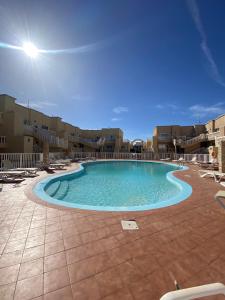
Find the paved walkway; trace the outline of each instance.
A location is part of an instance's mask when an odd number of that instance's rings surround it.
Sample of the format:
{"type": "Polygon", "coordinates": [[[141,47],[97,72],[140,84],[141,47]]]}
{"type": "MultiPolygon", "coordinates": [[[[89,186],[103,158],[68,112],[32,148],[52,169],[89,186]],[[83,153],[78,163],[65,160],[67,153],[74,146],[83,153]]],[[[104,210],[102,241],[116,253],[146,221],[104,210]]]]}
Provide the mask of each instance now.
{"type": "MultiPolygon", "coordinates": [[[[217,282],[225,283],[225,211],[214,199],[214,194],[222,187],[210,178],[200,178],[195,166],[190,170],[177,173],[178,178],[182,178],[193,186],[193,194],[189,199],[177,205],[161,209],[143,212],[122,213],[85,211],[46,206],[34,201],[35,197],[31,197],[31,179],[27,180],[18,187],[5,186],[0,195],[0,299],[38,299],[55,300],[60,299],[90,299],[94,300],[101,299],[109,300],[114,299],[128,300],[141,299],[156,300],[165,293],[174,289],[174,278],[182,288],[208,283],[217,282]],[[140,230],[127,232],[121,230],[120,219],[136,219],[140,230]]],[[[206,299],[225,299],[220,296],[206,299]]]]}

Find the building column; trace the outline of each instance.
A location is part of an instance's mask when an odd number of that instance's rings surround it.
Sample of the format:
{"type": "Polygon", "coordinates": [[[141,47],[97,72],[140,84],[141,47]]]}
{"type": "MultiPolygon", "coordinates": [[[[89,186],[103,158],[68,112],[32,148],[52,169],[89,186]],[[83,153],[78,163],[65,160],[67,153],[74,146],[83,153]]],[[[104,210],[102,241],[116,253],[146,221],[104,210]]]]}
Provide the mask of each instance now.
{"type": "Polygon", "coordinates": [[[43,162],[44,164],[48,164],[49,160],[49,143],[47,142],[43,142],[43,162]]]}
{"type": "Polygon", "coordinates": [[[220,143],[219,141],[218,148],[218,156],[219,170],[220,172],[225,173],[225,141],[221,141],[220,143]]]}

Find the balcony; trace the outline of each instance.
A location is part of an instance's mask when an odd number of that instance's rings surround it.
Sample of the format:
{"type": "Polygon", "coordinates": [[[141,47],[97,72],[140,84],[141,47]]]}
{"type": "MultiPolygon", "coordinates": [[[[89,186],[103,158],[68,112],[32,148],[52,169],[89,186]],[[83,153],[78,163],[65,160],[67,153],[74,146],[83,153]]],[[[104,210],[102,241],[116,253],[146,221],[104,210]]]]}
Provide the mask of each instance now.
{"type": "Polygon", "coordinates": [[[176,140],[177,145],[180,145],[184,147],[189,145],[193,145],[198,143],[208,141],[212,141],[221,136],[221,135],[220,131],[216,131],[218,132],[215,132],[208,134],[205,133],[201,134],[200,135],[190,139],[185,140],[179,139],[176,140]]]}
{"type": "Polygon", "coordinates": [[[99,147],[104,145],[105,141],[105,138],[101,138],[103,137],[96,139],[98,138],[81,138],[80,136],[79,140],[79,144],[80,143],[87,146],[95,148],[99,148],[99,147]]]}
{"type": "Polygon", "coordinates": [[[0,112],[0,125],[4,124],[3,123],[3,112],[0,112]]]}
{"type": "Polygon", "coordinates": [[[7,147],[6,136],[0,136],[0,149],[8,148],[7,147]]]}
{"type": "Polygon", "coordinates": [[[74,143],[79,143],[79,136],[76,136],[68,135],[68,141],[74,143]]]}
{"type": "Polygon", "coordinates": [[[25,125],[24,130],[24,134],[32,136],[43,142],[45,142],[49,143],[50,146],[57,147],[65,149],[68,147],[68,142],[66,139],[58,137],[54,131],[52,131],[45,129],[40,128],[30,125],[25,125]]]}

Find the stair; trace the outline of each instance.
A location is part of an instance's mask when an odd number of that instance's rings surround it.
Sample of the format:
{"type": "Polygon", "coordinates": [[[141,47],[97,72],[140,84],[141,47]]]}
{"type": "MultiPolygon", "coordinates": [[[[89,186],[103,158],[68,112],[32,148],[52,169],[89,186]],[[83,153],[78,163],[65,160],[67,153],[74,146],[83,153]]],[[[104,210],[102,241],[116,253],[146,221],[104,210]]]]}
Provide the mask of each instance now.
{"type": "Polygon", "coordinates": [[[50,197],[54,197],[55,193],[56,194],[60,187],[61,183],[60,181],[57,181],[49,185],[45,191],[50,197]]]}
{"type": "Polygon", "coordinates": [[[69,182],[66,180],[60,182],[60,186],[54,195],[54,198],[59,199],[57,200],[62,200],[66,195],[68,191],[69,187],[69,182]]]}

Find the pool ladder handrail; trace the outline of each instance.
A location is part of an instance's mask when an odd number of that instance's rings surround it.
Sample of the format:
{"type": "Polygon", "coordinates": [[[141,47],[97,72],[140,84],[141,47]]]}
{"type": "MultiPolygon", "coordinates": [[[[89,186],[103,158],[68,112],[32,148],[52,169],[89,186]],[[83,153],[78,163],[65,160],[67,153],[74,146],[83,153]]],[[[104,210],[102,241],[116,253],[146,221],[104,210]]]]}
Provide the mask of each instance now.
{"type": "Polygon", "coordinates": [[[213,284],[209,284],[183,289],[178,290],[170,292],[167,293],[160,298],[160,300],[189,300],[208,296],[217,295],[222,294],[220,295],[225,295],[225,285],[221,283],[211,283],[213,284]]]}

